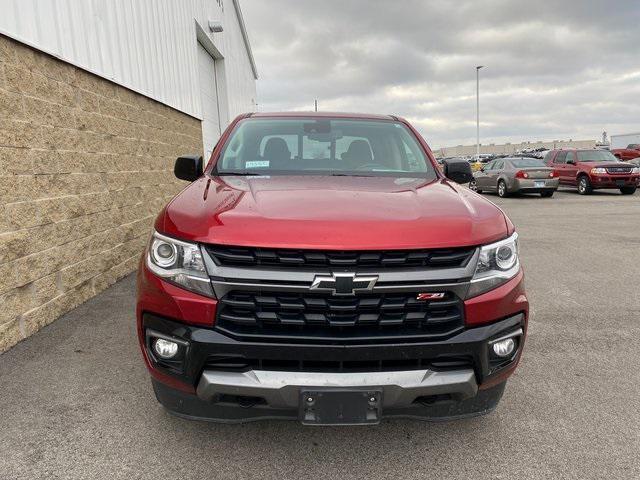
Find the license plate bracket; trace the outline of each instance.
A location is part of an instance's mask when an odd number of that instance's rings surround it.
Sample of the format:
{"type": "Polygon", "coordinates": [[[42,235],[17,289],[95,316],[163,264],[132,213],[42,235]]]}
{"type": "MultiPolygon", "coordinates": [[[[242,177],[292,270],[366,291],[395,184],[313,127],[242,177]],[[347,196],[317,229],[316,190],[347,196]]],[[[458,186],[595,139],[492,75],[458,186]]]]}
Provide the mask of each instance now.
{"type": "Polygon", "coordinates": [[[325,388],[327,389],[301,390],[300,397],[299,417],[301,422],[308,425],[347,425],[376,424],[380,422],[382,409],[382,389],[339,389],[325,388]]]}
{"type": "Polygon", "coordinates": [[[625,185],[625,180],[616,180],[616,186],[617,186],[621,187],[625,185]]]}

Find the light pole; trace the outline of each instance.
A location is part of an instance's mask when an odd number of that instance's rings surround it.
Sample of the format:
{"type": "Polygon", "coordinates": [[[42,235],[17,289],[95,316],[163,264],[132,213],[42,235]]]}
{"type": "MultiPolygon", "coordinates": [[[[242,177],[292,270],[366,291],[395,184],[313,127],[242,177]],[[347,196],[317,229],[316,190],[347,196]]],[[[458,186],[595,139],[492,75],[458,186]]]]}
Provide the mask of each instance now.
{"type": "Polygon", "coordinates": [[[479,70],[484,67],[481,65],[476,67],[476,108],[477,140],[477,147],[476,151],[477,155],[477,159],[479,160],[480,150],[480,140],[479,117],[479,70]]]}

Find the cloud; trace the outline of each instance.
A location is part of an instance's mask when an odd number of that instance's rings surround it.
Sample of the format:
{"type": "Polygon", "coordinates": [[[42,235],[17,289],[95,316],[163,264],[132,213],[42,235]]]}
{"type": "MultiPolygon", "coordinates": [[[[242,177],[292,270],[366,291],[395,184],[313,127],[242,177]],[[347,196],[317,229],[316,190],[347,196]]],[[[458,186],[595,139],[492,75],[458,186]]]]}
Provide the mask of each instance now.
{"type": "Polygon", "coordinates": [[[640,130],[640,116],[637,105],[640,95],[640,2],[636,0],[538,0],[534,1],[512,0],[245,0],[241,1],[260,75],[258,86],[260,111],[311,110],[316,97],[322,110],[393,113],[410,119],[433,147],[475,143],[475,65],[486,65],[481,72],[481,130],[483,143],[541,139],[598,138],[603,130],[613,134],[640,130]]]}

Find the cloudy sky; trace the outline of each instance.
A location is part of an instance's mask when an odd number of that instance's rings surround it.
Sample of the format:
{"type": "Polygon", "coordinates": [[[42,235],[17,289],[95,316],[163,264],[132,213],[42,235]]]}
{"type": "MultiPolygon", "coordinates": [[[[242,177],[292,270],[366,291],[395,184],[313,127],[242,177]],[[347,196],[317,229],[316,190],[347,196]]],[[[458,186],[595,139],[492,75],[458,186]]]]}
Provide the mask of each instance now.
{"type": "Polygon", "coordinates": [[[270,0],[241,0],[259,72],[258,97],[260,111],[311,110],[316,97],[322,110],[391,113],[406,117],[418,127],[432,147],[475,144],[475,65],[486,65],[481,72],[481,134],[483,143],[526,140],[597,139],[605,129],[610,134],[640,132],[640,0],[270,0]]]}

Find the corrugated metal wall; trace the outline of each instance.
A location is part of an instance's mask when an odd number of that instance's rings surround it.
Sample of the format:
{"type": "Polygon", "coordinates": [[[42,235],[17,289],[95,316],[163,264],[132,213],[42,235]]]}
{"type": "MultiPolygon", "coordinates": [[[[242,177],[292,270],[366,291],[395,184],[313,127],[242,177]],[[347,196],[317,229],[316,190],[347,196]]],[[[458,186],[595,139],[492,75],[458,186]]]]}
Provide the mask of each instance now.
{"type": "Polygon", "coordinates": [[[218,50],[224,57],[229,118],[240,112],[253,110],[255,103],[255,80],[250,59],[243,40],[233,0],[0,0],[0,32],[155,99],[198,118],[202,118],[201,102],[198,83],[196,25],[197,21],[218,50]],[[221,21],[224,27],[224,33],[210,34],[208,28],[208,21],[221,21]]]}
{"type": "Polygon", "coordinates": [[[626,148],[630,144],[636,143],[640,143],[640,133],[634,133],[630,134],[611,135],[611,148],[626,148]]]}

